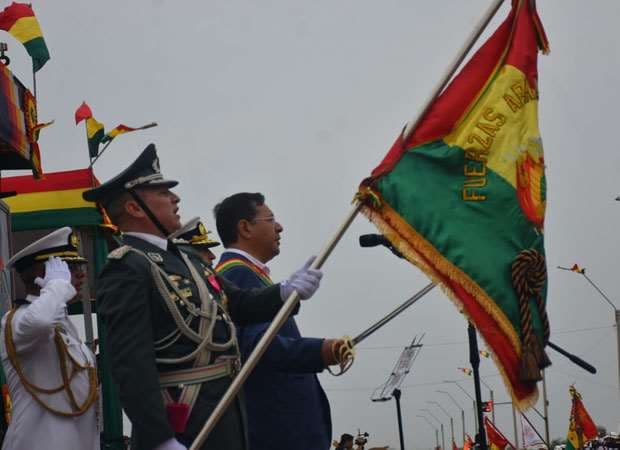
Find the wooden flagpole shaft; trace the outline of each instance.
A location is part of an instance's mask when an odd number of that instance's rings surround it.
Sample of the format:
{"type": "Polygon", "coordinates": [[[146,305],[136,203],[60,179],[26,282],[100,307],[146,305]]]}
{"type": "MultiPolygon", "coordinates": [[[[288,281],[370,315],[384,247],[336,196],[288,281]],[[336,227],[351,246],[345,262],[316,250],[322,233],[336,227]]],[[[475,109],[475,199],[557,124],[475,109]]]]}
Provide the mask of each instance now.
{"type": "MultiPolygon", "coordinates": [[[[298,294],[295,290],[288,298],[260,340],[223,396],[188,450],[199,450],[208,436],[237,395],[246,380],[279,330],[291,314],[300,299],[298,294]]],[[[500,7],[505,0],[495,0],[485,13],[451,65],[423,106],[415,119],[408,124],[404,132],[405,138],[412,131],[421,119],[426,111],[448,83],[468,53],[500,7]]],[[[320,269],[360,211],[362,206],[360,202],[355,202],[354,206],[345,218],[342,224],[314,261],[311,268],[320,269]]]]}

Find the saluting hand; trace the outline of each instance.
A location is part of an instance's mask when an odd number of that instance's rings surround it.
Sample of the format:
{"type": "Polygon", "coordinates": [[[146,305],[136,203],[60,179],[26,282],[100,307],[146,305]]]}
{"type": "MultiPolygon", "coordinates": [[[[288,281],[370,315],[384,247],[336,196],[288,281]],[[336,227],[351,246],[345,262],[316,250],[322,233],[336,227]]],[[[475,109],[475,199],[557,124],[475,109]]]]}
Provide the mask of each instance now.
{"type": "Polygon", "coordinates": [[[293,291],[297,291],[301,299],[304,300],[309,299],[316,291],[320,285],[320,281],[323,275],[320,270],[310,268],[316,257],[312,256],[304,265],[303,267],[291,275],[289,279],[282,282],[280,286],[281,299],[286,300],[293,291]]]}
{"type": "Polygon", "coordinates": [[[36,277],[34,281],[36,284],[42,288],[44,288],[50,281],[59,279],[71,283],[71,273],[68,266],[66,262],[62,260],[58,257],[54,257],[50,256],[48,260],[45,263],[45,274],[44,278],[36,277]]]}

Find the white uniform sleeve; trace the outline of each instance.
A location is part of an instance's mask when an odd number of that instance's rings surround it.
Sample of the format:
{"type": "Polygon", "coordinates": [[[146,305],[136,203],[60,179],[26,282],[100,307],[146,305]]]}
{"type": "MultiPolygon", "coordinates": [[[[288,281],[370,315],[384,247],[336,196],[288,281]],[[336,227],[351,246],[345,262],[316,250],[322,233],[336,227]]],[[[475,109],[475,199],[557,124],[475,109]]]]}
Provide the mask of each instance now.
{"type": "Polygon", "coordinates": [[[27,351],[41,339],[45,339],[50,338],[53,333],[55,327],[65,316],[65,304],[76,295],[76,290],[70,283],[64,280],[56,279],[48,282],[45,287],[41,289],[40,296],[25,308],[14,315],[12,324],[13,340],[17,353],[27,351]]]}

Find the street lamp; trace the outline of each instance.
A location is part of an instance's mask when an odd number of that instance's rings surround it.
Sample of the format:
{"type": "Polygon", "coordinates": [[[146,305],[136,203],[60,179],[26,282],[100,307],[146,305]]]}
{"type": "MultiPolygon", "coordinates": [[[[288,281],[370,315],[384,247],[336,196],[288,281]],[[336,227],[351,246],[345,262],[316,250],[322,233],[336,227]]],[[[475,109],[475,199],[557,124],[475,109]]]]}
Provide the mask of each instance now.
{"type": "Polygon", "coordinates": [[[427,412],[430,416],[434,418],[440,425],[441,434],[442,440],[442,450],[445,450],[445,437],[443,423],[428,409],[421,409],[421,411],[427,412]]]}
{"type": "Polygon", "coordinates": [[[462,407],[454,398],[449,392],[441,390],[436,390],[437,393],[441,393],[447,395],[455,405],[459,408],[461,412],[462,424],[462,434],[463,442],[465,442],[466,435],[465,422],[465,415],[464,410],[462,407]]]}
{"type": "Polygon", "coordinates": [[[478,416],[476,406],[476,402],[474,398],[455,380],[445,380],[442,382],[446,383],[450,383],[454,384],[464,393],[472,400],[473,409],[475,424],[475,428],[477,431],[479,427],[478,422],[478,416]]]}
{"type": "Polygon", "coordinates": [[[438,433],[439,435],[439,430],[430,422],[426,416],[422,415],[416,415],[416,417],[419,417],[424,419],[435,432],[436,442],[436,450],[439,446],[439,438],[438,433]]]}
{"type": "MultiPolygon", "coordinates": [[[[576,263],[572,268],[557,266],[557,268],[562,270],[569,271],[581,274],[589,283],[600,295],[612,308],[614,311],[614,317],[616,325],[617,341],[617,350],[619,382],[619,389],[620,387],[620,310],[600,288],[587,276],[585,268],[579,268],[576,263]]],[[[619,196],[616,200],[620,199],[619,196]]]]}
{"type": "Polygon", "coordinates": [[[442,410],[442,411],[450,420],[451,434],[451,438],[453,444],[455,442],[454,431],[454,425],[452,416],[437,402],[433,401],[428,401],[427,403],[433,404],[437,406],[438,408],[442,410]]]}

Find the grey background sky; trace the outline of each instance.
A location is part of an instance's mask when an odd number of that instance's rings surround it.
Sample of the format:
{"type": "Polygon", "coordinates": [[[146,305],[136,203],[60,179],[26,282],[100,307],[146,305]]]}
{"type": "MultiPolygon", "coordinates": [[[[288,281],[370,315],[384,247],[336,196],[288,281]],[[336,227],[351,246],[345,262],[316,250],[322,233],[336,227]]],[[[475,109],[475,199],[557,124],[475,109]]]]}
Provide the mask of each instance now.
{"type": "MultiPolygon", "coordinates": [[[[119,137],[95,168],[100,179],[107,179],[131,162],[150,141],[157,144],[164,174],[180,179],[181,210],[185,220],[200,214],[213,229],[212,208],[221,198],[238,191],[262,191],[284,227],[281,255],[271,263],[275,279],[282,279],[322,246],[343,218],[358,184],[381,159],[406,120],[414,114],[490,1],[451,1],[285,0],[243,1],[77,1],[33,1],[53,58],[38,76],[40,120],[56,119],[56,124],[41,133],[42,162],[46,171],[82,168],[88,164],[83,126],[74,127],[73,112],[83,99],[90,103],[96,118],[111,128],[120,122],[136,126],[157,120],[158,128],[119,137]]],[[[582,356],[598,367],[598,375],[588,374],[550,350],[554,365],[548,370],[552,438],[566,436],[570,404],[567,386],[574,381],[596,423],[617,430],[620,419],[616,346],[612,310],[579,275],[556,270],[554,266],[580,263],[612,298],[619,298],[617,258],[620,203],[613,201],[619,192],[616,109],[620,101],[617,83],[620,61],[617,27],[620,5],[617,1],[548,0],[539,2],[539,11],[550,38],[552,53],[540,59],[540,125],[546,154],[548,185],[546,244],[550,274],[549,307],[553,341],[582,356]]],[[[441,384],[442,380],[460,380],[473,393],[472,382],[455,368],[467,365],[466,322],[439,289],[361,346],[355,366],[343,377],[320,376],[331,402],[335,435],[359,429],[370,432],[373,444],[397,444],[394,403],[374,404],[369,401],[372,390],[384,381],[402,348],[417,334],[426,333],[425,346],[402,390],[407,446],[426,449],[434,445],[434,431],[417,416],[420,408],[428,408],[448,426],[448,419],[428,401],[438,401],[458,419],[458,410],[437,389],[447,390],[466,407],[471,403],[455,386],[441,384]]],[[[298,322],[305,336],[354,335],[428,282],[419,271],[380,248],[363,250],[357,246],[357,235],[374,231],[373,226],[360,216],[326,265],[320,294],[304,304],[298,322]]],[[[29,62],[23,49],[8,36],[13,70],[30,85],[29,62]]],[[[492,361],[482,361],[481,372],[500,403],[508,398],[492,361]]],[[[512,420],[509,406],[497,406],[497,425],[512,439],[512,420]]],[[[469,433],[474,433],[471,406],[466,411],[469,433]]],[[[493,26],[508,13],[505,4],[493,26]]],[[[541,430],[543,422],[529,414],[541,430]]]]}

